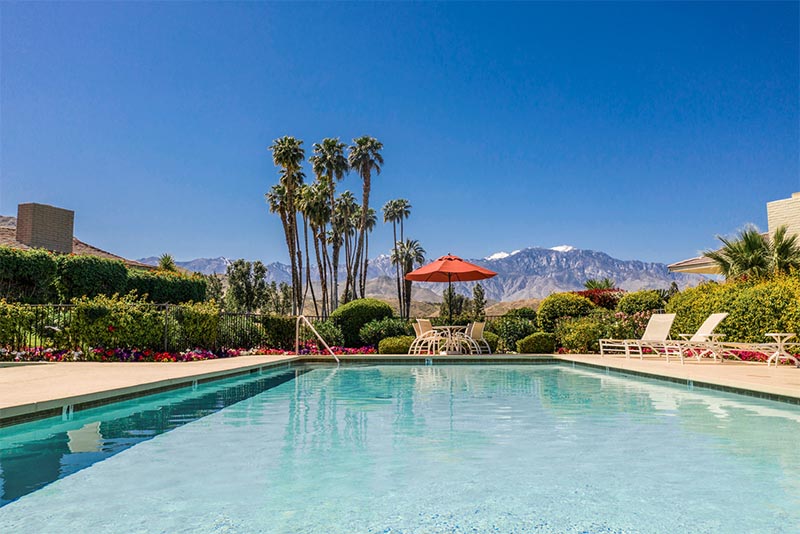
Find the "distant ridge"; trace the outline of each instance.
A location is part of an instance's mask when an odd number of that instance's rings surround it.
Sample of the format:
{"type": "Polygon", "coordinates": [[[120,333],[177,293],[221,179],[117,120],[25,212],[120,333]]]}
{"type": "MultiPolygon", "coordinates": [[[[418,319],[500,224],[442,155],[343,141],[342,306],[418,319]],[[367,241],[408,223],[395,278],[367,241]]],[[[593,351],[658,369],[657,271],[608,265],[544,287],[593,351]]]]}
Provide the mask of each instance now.
{"type": "MultiPolygon", "coordinates": [[[[481,282],[486,291],[487,298],[496,301],[512,301],[543,298],[554,292],[570,291],[583,289],[584,282],[589,279],[612,278],[621,289],[630,290],[668,288],[673,281],[681,288],[696,285],[707,278],[702,276],[668,272],[666,264],[616,259],[603,252],[577,249],[567,244],[551,248],[528,248],[507,253],[495,253],[486,258],[467,260],[496,271],[498,276],[481,282]]],[[[381,255],[370,261],[368,272],[368,294],[388,299],[396,298],[393,281],[395,272],[388,255],[381,255]]],[[[222,257],[210,259],[199,259],[183,262],[175,262],[181,267],[206,274],[224,273],[230,260],[222,257]]],[[[414,289],[424,301],[438,301],[447,284],[436,284],[414,283],[414,289]]],[[[266,264],[270,281],[287,282],[291,279],[289,266],[278,262],[266,264]]],[[[470,294],[475,283],[458,283],[453,286],[458,292],[466,295],[470,294]]],[[[151,257],[137,260],[152,265],[157,264],[159,258],[151,257]]]]}

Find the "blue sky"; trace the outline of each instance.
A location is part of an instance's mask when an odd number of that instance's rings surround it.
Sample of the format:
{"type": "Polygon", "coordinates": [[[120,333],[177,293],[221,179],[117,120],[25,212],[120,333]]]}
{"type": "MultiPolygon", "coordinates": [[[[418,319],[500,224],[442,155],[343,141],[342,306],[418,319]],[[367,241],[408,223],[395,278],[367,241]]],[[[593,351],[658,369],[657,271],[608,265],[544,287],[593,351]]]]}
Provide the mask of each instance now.
{"type": "MultiPolygon", "coordinates": [[[[389,198],[407,197],[414,206],[406,234],[420,240],[432,258],[448,252],[479,258],[500,250],[566,244],[603,251],[620,258],[672,262],[715,245],[715,234],[729,234],[751,221],[766,229],[765,203],[800,190],[799,3],[646,3],[445,4],[173,3],[0,4],[0,173],[0,214],[14,215],[19,201],[48,203],[76,210],[76,235],[85,241],[131,258],[171,252],[177,259],[218,256],[286,260],[280,221],[268,212],[262,196],[278,178],[266,147],[278,136],[293,135],[304,140],[307,149],[324,137],[375,136],[385,144],[383,173],[373,180],[372,206],[379,207],[389,198]]],[[[389,250],[392,229],[380,224],[373,237],[371,251],[389,250]]],[[[360,183],[353,174],[340,185],[360,195],[360,183]]]]}

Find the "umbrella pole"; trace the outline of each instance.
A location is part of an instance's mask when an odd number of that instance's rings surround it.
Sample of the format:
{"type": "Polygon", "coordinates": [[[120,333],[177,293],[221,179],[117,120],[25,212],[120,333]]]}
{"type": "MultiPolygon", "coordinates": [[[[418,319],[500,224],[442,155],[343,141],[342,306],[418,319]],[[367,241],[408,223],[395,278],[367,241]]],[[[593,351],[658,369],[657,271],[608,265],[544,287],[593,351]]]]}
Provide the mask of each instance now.
{"type": "Polygon", "coordinates": [[[452,295],[451,275],[452,274],[448,273],[448,323],[452,325],[452,301],[453,293],[452,295]]]}

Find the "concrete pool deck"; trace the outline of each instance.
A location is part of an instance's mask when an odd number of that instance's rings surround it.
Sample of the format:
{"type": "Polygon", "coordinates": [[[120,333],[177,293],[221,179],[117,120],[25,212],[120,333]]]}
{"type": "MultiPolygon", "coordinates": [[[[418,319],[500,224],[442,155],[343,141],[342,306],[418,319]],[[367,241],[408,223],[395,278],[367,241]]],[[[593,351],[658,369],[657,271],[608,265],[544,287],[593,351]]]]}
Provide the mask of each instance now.
{"type": "MultiPolygon", "coordinates": [[[[114,363],[86,362],[13,364],[0,368],[0,426],[56,415],[66,406],[73,406],[77,409],[188,385],[195,381],[201,382],[295,362],[334,362],[330,357],[272,356],[255,355],[225,359],[178,363],[114,363]]],[[[611,357],[602,358],[598,355],[462,355],[462,356],[431,356],[432,364],[465,363],[551,363],[562,362],[595,368],[601,371],[612,371],[662,379],[691,386],[706,387],[800,404],[800,369],[790,366],[768,367],[764,364],[729,361],[717,363],[710,360],[667,363],[664,359],[611,357]]],[[[426,357],[402,355],[339,356],[343,363],[423,363],[426,357]]]]}

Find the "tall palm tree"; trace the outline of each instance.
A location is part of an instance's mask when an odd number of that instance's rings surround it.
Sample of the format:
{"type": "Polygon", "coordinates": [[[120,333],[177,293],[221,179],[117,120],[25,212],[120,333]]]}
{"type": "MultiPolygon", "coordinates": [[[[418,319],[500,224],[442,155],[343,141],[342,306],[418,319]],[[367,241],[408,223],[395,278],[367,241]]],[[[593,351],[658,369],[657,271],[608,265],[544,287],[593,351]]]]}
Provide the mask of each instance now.
{"type": "Polygon", "coordinates": [[[293,304],[292,309],[293,314],[297,313],[302,300],[302,254],[299,248],[295,200],[295,191],[297,186],[303,180],[301,168],[306,153],[302,147],[303,141],[290,136],[285,136],[273,141],[272,145],[267,148],[272,151],[274,164],[281,168],[281,184],[285,187],[286,230],[292,273],[293,304]]]}
{"type": "MultiPolygon", "coordinates": [[[[392,254],[392,262],[400,265],[404,276],[413,270],[415,265],[421,265],[425,260],[424,256],[425,252],[418,240],[407,239],[406,241],[397,243],[396,254],[392,254]]],[[[412,282],[404,279],[405,290],[404,293],[405,302],[403,303],[405,308],[402,312],[405,317],[410,317],[411,293],[411,288],[412,282]]]]}
{"type": "MultiPolygon", "coordinates": [[[[398,200],[388,200],[383,208],[383,219],[384,223],[392,222],[393,236],[393,243],[392,256],[397,256],[397,246],[398,242],[397,235],[397,224],[399,220],[398,200]]],[[[400,268],[399,262],[393,262],[395,266],[396,284],[398,303],[398,308],[402,319],[404,309],[401,283],[400,268]]]]}
{"type": "Polygon", "coordinates": [[[320,281],[321,293],[322,316],[327,318],[329,311],[329,300],[327,291],[329,259],[327,253],[327,232],[326,227],[331,218],[331,212],[328,200],[328,191],[327,186],[324,182],[316,181],[309,187],[309,194],[306,200],[306,209],[311,230],[320,281]]]}
{"type": "Polygon", "coordinates": [[[318,317],[320,315],[315,293],[311,277],[311,265],[309,243],[309,222],[310,214],[313,209],[314,193],[310,185],[302,184],[297,188],[297,200],[296,204],[303,222],[303,236],[305,256],[305,286],[300,307],[301,313],[304,311],[306,297],[310,289],[315,313],[318,317]]]}
{"type": "Polygon", "coordinates": [[[369,235],[374,229],[377,223],[377,216],[376,212],[373,208],[369,208],[367,218],[365,239],[364,252],[364,257],[363,266],[359,283],[360,292],[363,299],[365,293],[366,281],[369,262],[369,235]]]}
{"type": "MultiPolygon", "coordinates": [[[[345,143],[340,142],[338,138],[326,138],[320,143],[314,143],[313,148],[314,155],[309,158],[313,171],[322,182],[323,178],[327,185],[331,212],[335,210],[336,203],[335,196],[335,182],[340,181],[349,170],[348,162],[344,152],[346,147],[345,143]]],[[[331,308],[335,309],[338,305],[338,272],[340,247],[341,239],[337,238],[336,229],[332,228],[334,235],[331,241],[332,253],[332,259],[331,274],[333,281],[331,289],[331,308]]]]}
{"type": "Polygon", "coordinates": [[[412,206],[407,199],[400,198],[396,200],[397,204],[396,208],[397,210],[398,219],[400,226],[400,240],[404,242],[404,228],[403,221],[409,218],[412,206]]]}
{"type": "Polygon", "coordinates": [[[778,227],[772,236],[761,234],[757,228],[751,225],[741,231],[736,239],[728,239],[717,236],[724,245],[721,249],[714,251],[706,251],[703,255],[715,262],[724,276],[728,279],[743,277],[759,277],[788,272],[794,269],[800,269],[800,246],[796,235],[787,236],[787,228],[784,226],[778,227]]]}
{"type": "Polygon", "coordinates": [[[355,293],[353,273],[354,268],[353,264],[353,260],[355,253],[355,248],[352,242],[356,227],[353,220],[358,217],[359,207],[353,195],[350,191],[345,191],[336,198],[336,204],[332,220],[332,224],[335,229],[333,233],[333,239],[341,239],[340,247],[344,249],[346,279],[344,292],[345,298],[345,303],[355,293]]]}
{"type": "Polygon", "coordinates": [[[356,249],[353,278],[353,285],[358,278],[358,270],[362,261],[369,206],[369,197],[371,189],[371,181],[372,173],[379,174],[384,161],[380,152],[383,148],[382,143],[373,137],[363,136],[353,140],[353,144],[349,148],[348,162],[350,167],[358,173],[363,182],[363,193],[358,242],[356,249]]]}

